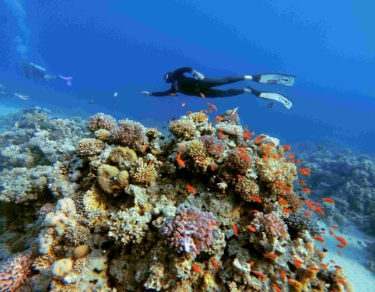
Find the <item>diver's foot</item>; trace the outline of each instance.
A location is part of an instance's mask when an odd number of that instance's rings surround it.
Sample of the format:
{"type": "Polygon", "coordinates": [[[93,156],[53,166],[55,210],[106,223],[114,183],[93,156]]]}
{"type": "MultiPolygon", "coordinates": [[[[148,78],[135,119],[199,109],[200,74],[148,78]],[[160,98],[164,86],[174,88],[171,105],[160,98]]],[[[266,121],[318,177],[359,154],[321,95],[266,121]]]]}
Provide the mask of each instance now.
{"type": "Polygon", "coordinates": [[[253,80],[253,77],[250,75],[245,75],[244,78],[246,80],[253,80]]]}

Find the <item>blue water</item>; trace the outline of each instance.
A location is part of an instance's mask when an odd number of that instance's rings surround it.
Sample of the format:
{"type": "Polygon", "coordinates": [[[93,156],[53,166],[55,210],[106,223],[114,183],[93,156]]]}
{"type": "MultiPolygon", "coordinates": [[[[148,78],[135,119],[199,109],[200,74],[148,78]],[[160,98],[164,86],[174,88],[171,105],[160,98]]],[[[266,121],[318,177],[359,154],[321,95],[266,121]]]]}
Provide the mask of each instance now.
{"type": "Polygon", "coordinates": [[[258,133],[266,133],[280,138],[283,143],[301,143],[323,141],[342,147],[348,147],[368,152],[373,151],[375,100],[374,75],[375,27],[371,16],[375,6],[373,1],[334,0],[330,1],[208,1],[133,1],[128,4],[123,1],[36,1],[6,0],[0,2],[0,49],[3,57],[0,62],[0,81],[10,93],[17,92],[29,95],[30,99],[26,101],[14,98],[0,101],[10,107],[39,105],[49,107],[58,112],[87,115],[101,111],[111,114],[117,118],[130,117],[137,120],[150,119],[164,122],[189,110],[199,110],[206,107],[204,99],[183,96],[159,98],[139,95],[141,91],[163,91],[170,87],[163,80],[164,73],[185,66],[193,67],[207,77],[253,74],[265,72],[283,72],[297,75],[295,86],[291,88],[259,84],[243,81],[230,87],[243,88],[251,83],[256,89],[280,92],[293,100],[295,105],[289,110],[278,104],[270,110],[266,109],[268,102],[247,94],[235,97],[212,100],[221,112],[238,106],[242,122],[258,133]],[[23,59],[38,64],[53,74],[73,76],[73,84],[70,88],[60,79],[48,82],[25,80],[19,67],[23,59]],[[87,103],[92,98],[93,104],[87,103]]]}

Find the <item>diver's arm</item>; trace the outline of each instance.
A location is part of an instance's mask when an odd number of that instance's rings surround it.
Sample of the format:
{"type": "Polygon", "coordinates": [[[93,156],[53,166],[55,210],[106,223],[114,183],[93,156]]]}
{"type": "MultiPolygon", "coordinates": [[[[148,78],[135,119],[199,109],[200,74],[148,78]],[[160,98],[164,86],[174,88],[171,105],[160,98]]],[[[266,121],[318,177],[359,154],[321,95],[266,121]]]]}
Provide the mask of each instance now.
{"type": "Polygon", "coordinates": [[[150,96],[167,96],[172,93],[174,93],[177,91],[173,89],[175,88],[172,88],[168,90],[163,92],[150,92],[150,96]]]}

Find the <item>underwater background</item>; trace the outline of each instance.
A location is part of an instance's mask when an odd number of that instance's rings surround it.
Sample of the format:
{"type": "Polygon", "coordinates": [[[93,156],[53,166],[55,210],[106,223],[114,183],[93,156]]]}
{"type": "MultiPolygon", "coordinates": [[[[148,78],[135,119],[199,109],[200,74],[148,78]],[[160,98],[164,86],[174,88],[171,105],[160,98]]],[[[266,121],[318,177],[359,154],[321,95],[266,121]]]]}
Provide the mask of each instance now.
{"type": "Polygon", "coordinates": [[[0,291],[350,291],[375,291],[375,155],[375,93],[374,78],[375,27],[373,19],[375,4],[371,1],[274,1],[104,1],[36,1],[4,0],[0,2],[0,136],[0,281],[0,291]],[[222,88],[245,88],[248,84],[258,90],[279,92],[295,102],[289,110],[277,102],[269,109],[269,102],[250,94],[214,99],[182,95],[162,97],[140,95],[142,91],[164,91],[171,87],[162,79],[165,73],[187,65],[210,78],[273,72],[297,75],[293,88],[243,81],[222,88]],[[49,74],[73,77],[71,87],[61,78],[50,80],[24,78],[21,62],[32,62],[46,69],[49,74]],[[173,228],[181,231],[181,237],[173,238],[173,228]],[[202,222],[196,228],[185,222],[202,222]],[[189,231],[182,233],[180,223],[189,231]],[[229,111],[238,107],[235,116],[229,111]]]}

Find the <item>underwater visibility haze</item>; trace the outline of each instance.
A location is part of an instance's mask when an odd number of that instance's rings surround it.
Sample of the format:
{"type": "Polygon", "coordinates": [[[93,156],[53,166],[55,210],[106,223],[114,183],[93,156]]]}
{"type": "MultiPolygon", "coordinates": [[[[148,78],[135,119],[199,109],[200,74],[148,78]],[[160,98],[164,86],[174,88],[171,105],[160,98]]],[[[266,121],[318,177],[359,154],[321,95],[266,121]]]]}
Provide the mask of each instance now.
{"type": "Polygon", "coordinates": [[[87,1],[1,0],[0,8],[0,135],[0,291],[375,291],[375,119],[374,53],[375,47],[374,3],[368,0],[298,1],[289,0],[241,1],[87,1]]]}

